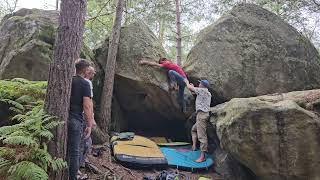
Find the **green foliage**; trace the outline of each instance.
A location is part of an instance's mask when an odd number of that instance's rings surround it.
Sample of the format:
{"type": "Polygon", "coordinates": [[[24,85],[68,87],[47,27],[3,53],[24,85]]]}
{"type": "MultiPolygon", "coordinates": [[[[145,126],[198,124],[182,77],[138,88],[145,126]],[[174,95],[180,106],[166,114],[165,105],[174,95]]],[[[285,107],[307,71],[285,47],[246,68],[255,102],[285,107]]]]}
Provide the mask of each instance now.
{"type": "MultiPolygon", "coordinates": [[[[47,85],[47,82],[42,81],[38,82],[34,82],[30,81],[20,78],[16,78],[10,81],[0,80],[0,105],[5,115],[4,117],[0,117],[0,120],[4,119],[8,119],[13,116],[17,114],[22,114],[30,110],[35,106],[43,104],[43,100],[45,97],[45,93],[47,85]]],[[[18,120],[14,118],[13,120],[18,120]]]]}
{"type": "MultiPolygon", "coordinates": [[[[320,43],[319,24],[320,6],[316,1],[304,0],[278,0],[276,1],[268,0],[186,0],[181,0],[181,25],[182,47],[182,59],[185,59],[188,52],[195,42],[195,38],[201,29],[208,25],[213,23],[217,18],[226,13],[237,4],[246,2],[256,4],[269,10],[277,14],[283,19],[303,33],[307,37],[318,47],[320,43]]],[[[142,21],[148,25],[162,43],[168,53],[169,58],[175,59],[176,43],[176,24],[175,0],[125,0],[126,4],[124,8],[124,14],[123,25],[127,25],[135,21],[142,21]]],[[[98,47],[103,42],[107,34],[110,34],[113,21],[113,17],[115,8],[115,0],[88,0],[88,14],[85,31],[85,40],[89,47],[93,49],[98,47]]]]}
{"type": "Polygon", "coordinates": [[[27,179],[38,180],[48,179],[48,175],[47,173],[49,169],[56,171],[66,167],[66,163],[60,158],[54,158],[48,153],[46,144],[54,138],[53,134],[49,131],[53,128],[62,124],[62,122],[57,120],[57,118],[46,114],[43,109],[43,105],[33,107],[33,109],[25,114],[19,114],[12,118],[18,121],[21,123],[10,126],[4,126],[0,128],[0,142],[5,145],[0,148],[0,174],[5,174],[8,179],[27,179]]]}
{"type": "Polygon", "coordinates": [[[15,101],[8,99],[0,99],[0,102],[7,104],[9,107],[10,105],[9,110],[10,110],[16,113],[23,113],[23,112],[25,109],[23,105],[15,101]]]}
{"type": "Polygon", "coordinates": [[[0,80],[0,99],[6,99],[15,100],[19,98],[24,95],[27,95],[33,97],[36,101],[44,99],[47,85],[47,81],[41,81],[37,82],[25,80],[26,79],[17,78],[10,81],[2,80],[0,80]]]}
{"type": "MultiPolygon", "coordinates": [[[[175,59],[176,25],[175,0],[150,0],[146,1],[138,0],[125,0],[126,4],[124,8],[124,15],[123,24],[126,25],[136,21],[142,21],[148,25],[158,38],[168,52],[170,58],[175,59]]],[[[88,44],[90,48],[97,48],[105,39],[107,34],[110,34],[112,26],[116,0],[88,0],[88,14],[85,31],[85,38],[86,44],[88,44]]],[[[192,26],[194,23],[204,19],[208,20],[212,20],[212,1],[206,0],[181,0],[181,20],[182,24],[181,28],[182,38],[182,52],[184,58],[194,42],[192,26]]]]}
{"type": "Polygon", "coordinates": [[[115,10],[115,1],[113,0],[88,0],[88,5],[87,9],[88,9],[86,21],[85,26],[84,38],[85,44],[86,44],[92,49],[99,47],[104,41],[106,37],[107,34],[110,34],[113,22],[113,14],[115,10]]]}
{"type": "Polygon", "coordinates": [[[48,174],[40,167],[36,164],[32,162],[28,161],[23,161],[11,166],[9,169],[8,173],[12,174],[7,178],[10,179],[24,179],[41,180],[48,179],[48,174]]]}

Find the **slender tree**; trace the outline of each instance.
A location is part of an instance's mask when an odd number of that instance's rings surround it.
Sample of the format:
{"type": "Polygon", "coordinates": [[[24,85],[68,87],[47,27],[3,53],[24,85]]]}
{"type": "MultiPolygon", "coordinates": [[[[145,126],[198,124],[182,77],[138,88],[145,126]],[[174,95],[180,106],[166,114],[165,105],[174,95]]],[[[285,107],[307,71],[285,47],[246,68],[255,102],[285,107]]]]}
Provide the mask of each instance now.
{"type": "Polygon", "coordinates": [[[177,29],[176,36],[176,55],[177,63],[180,67],[181,65],[181,51],[182,53],[181,47],[182,49],[181,44],[181,29],[180,14],[181,16],[180,7],[180,0],[175,0],[176,12],[176,31],[177,29]]]}
{"type": "MultiPolygon", "coordinates": [[[[79,57],[84,29],[84,24],[86,12],[86,0],[63,0],[61,3],[61,8],[58,31],[56,37],[53,56],[53,60],[50,65],[47,91],[45,105],[45,109],[47,113],[57,116],[61,121],[65,122],[63,126],[56,127],[53,132],[55,136],[53,142],[49,146],[49,152],[55,157],[65,158],[66,152],[66,146],[67,120],[69,112],[69,102],[71,90],[71,83],[74,72],[74,62],[79,57]]],[[[67,174],[64,172],[60,172],[54,173],[53,171],[50,175],[50,179],[60,180],[63,179],[67,179],[67,174]]]]}
{"type": "Polygon", "coordinates": [[[122,17],[123,12],[124,0],[118,0],[117,3],[116,12],[113,25],[111,37],[109,43],[107,62],[105,69],[105,73],[104,82],[101,99],[100,114],[99,122],[97,122],[100,127],[104,131],[108,132],[109,127],[109,123],[111,120],[111,109],[113,92],[114,78],[117,54],[120,36],[120,32],[122,17]]]}
{"type": "Polygon", "coordinates": [[[56,0],[56,10],[60,9],[59,8],[59,0],[56,0]]]}

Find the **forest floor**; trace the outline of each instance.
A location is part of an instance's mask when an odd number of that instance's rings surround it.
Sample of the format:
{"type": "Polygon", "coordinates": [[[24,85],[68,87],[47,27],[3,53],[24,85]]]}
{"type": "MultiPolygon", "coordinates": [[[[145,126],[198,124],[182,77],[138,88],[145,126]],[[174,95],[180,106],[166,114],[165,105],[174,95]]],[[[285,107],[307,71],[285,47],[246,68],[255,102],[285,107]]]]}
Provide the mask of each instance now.
{"type": "Polygon", "coordinates": [[[205,177],[209,179],[216,180],[223,180],[223,178],[216,173],[213,166],[209,170],[196,172],[191,172],[179,170],[171,168],[161,169],[131,169],[127,168],[116,162],[110,154],[109,150],[104,150],[106,151],[102,151],[101,155],[97,157],[90,154],[89,157],[89,162],[95,167],[94,170],[87,168],[82,168],[80,172],[88,174],[89,180],[143,180],[143,177],[148,176],[155,180],[158,175],[163,171],[171,171],[178,172],[180,175],[179,180],[197,180],[201,177],[205,177]]]}

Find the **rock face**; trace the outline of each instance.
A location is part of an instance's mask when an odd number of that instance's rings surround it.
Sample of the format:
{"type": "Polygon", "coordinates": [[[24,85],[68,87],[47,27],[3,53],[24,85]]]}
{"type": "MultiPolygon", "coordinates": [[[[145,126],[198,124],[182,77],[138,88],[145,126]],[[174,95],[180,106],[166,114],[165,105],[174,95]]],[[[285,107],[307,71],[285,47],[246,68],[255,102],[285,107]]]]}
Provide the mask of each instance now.
{"type": "Polygon", "coordinates": [[[233,157],[251,170],[256,175],[258,180],[283,180],[287,179],[294,180],[306,180],[304,179],[315,180],[320,179],[320,173],[318,170],[320,167],[320,157],[318,153],[320,150],[320,119],[319,115],[320,107],[320,89],[316,90],[304,91],[249,98],[236,98],[226,103],[217,106],[212,109],[213,115],[210,120],[216,127],[221,146],[225,150],[233,157]]]}
{"type": "MultiPolygon", "coordinates": [[[[48,69],[53,51],[53,46],[55,39],[55,32],[58,25],[58,19],[59,15],[57,11],[51,11],[35,9],[21,9],[11,15],[5,16],[0,25],[0,79],[23,78],[31,80],[46,80],[48,75],[48,69]]],[[[84,52],[82,56],[85,57],[84,52]]]]}
{"type": "Polygon", "coordinates": [[[264,9],[252,4],[242,4],[233,8],[230,13],[222,17],[216,22],[202,31],[195,46],[191,49],[184,67],[192,80],[204,78],[209,80],[212,90],[217,93],[218,99],[222,102],[237,97],[249,97],[279,92],[287,92],[291,91],[312,89],[320,87],[320,68],[319,63],[320,59],[317,51],[311,43],[297,31],[292,27],[274,14],[264,9]]]}
{"type": "MultiPolygon", "coordinates": [[[[147,129],[151,132],[156,133],[159,131],[183,131],[183,126],[174,125],[177,122],[185,121],[185,115],[181,112],[176,99],[176,93],[168,93],[167,72],[161,69],[147,66],[141,66],[138,62],[143,58],[147,58],[151,61],[157,61],[160,57],[164,57],[165,53],[164,49],[155,36],[144,23],[137,22],[121,29],[120,41],[116,66],[116,70],[114,91],[115,97],[113,101],[115,105],[113,108],[113,114],[114,125],[120,122],[125,122],[120,129],[125,130],[126,126],[137,131],[147,129]],[[158,127],[168,128],[165,130],[158,127]],[[168,127],[168,122],[171,125],[168,127]]],[[[109,41],[107,39],[103,46],[96,50],[96,61],[101,73],[97,75],[94,82],[95,86],[95,93],[97,105],[99,105],[102,84],[104,75],[102,70],[105,66],[107,57],[109,41]]],[[[189,99],[194,98],[189,94],[189,99]]]]}
{"type": "Polygon", "coordinates": [[[50,62],[50,58],[52,54],[52,45],[54,42],[54,33],[58,19],[58,12],[54,11],[45,11],[33,9],[22,9],[11,15],[9,15],[4,18],[1,23],[0,36],[0,79],[7,79],[17,77],[21,77],[33,80],[45,80],[47,77],[47,68],[50,62]]]}

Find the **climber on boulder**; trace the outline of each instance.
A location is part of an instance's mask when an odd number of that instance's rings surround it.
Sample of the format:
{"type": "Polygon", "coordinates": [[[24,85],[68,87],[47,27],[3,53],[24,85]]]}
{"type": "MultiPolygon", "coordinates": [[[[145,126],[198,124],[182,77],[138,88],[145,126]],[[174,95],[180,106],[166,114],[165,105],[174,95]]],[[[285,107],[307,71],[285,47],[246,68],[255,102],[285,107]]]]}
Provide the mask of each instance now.
{"type": "Polygon", "coordinates": [[[158,63],[150,61],[144,60],[142,60],[138,63],[141,65],[148,65],[154,67],[159,67],[168,70],[169,82],[169,89],[172,90],[178,90],[178,101],[181,107],[183,112],[187,111],[186,110],[186,104],[184,98],[184,91],[186,84],[189,84],[186,74],[181,67],[176,64],[165,58],[160,58],[158,62],[158,63]]]}

